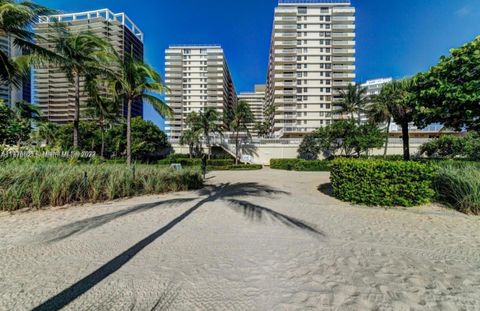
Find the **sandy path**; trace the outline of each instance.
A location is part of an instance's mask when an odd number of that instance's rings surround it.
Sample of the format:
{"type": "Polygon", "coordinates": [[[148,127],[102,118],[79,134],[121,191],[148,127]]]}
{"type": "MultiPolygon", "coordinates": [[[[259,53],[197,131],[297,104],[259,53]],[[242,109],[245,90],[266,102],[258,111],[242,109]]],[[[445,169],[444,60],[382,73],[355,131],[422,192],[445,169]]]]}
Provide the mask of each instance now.
{"type": "Polygon", "coordinates": [[[389,210],[354,207],[336,200],[317,190],[317,186],[328,181],[328,173],[303,173],[263,170],[255,172],[215,172],[210,174],[209,186],[202,191],[136,198],[107,204],[92,205],[0,216],[0,310],[54,310],[64,306],[72,310],[181,310],[379,310],[480,310],[480,219],[434,207],[405,210],[389,210]]]}

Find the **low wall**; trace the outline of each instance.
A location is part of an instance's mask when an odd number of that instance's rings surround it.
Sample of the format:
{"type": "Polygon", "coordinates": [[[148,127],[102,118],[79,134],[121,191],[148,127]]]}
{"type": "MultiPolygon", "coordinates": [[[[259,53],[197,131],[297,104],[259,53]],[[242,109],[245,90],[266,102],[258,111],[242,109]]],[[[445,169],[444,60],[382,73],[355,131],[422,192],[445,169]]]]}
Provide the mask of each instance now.
{"type": "MultiPolygon", "coordinates": [[[[252,163],[256,164],[269,165],[270,159],[281,158],[297,158],[298,154],[297,149],[298,151],[299,144],[258,144],[254,145],[249,145],[244,148],[243,155],[248,155],[252,157],[252,163]]],[[[401,144],[390,144],[388,151],[388,155],[403,155],[403,148],[401,144]]],[[[181,146],[177,144],[173,144],[173,146],[175,153],[188,154],[189,151],[187,146],[181,146]]],[[[417,154],[420,144],[410,144],[410,150],[411,154],[417,154]]],[[[384,148],[380,149],[374,149],[369,153],[375,155],[384,155],[384,148]]]]}

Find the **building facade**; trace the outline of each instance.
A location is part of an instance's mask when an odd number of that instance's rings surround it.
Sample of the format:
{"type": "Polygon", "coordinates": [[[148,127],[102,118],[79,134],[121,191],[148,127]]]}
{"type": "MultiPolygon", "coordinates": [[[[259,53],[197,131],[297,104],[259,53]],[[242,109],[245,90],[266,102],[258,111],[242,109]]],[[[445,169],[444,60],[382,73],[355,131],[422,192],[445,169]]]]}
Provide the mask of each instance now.
{"type": "MultiPolygon", "coordinates": [[[[7,106],[11,106],[16,103],[23,100],[31,103],[31,81],[30,77],[25,77],[21,83],[18,87],[16,87],[7,83],[0,83],[0,98],[7,106]]],[[[12,36],[0,35],[0,49],[10,58],[22,55],[22,49],[14,45],[12,36]]]]}
{"type": "Polygon", "coordinates": [[[255,135],[254,128],[256,123],[260,123],[264,121],[264,117],[265,95],[266,85],[255,85],[254,92],[245,92],[239,93],[238,98],[239,101],[244,101],[248,103],[252,112],[254,116],[254,122],[248,126],[250,132],[255,135]]]}
{"type": "Polygon", "coordinates": [[[203,111],[208,108],[214,108],[223,119],[224,126],[227,122],[226,117],[230,113],[237,102],[237,98],[233,82],[222,47],[215,45],[172,45],[166,50],[165,59],[165,72],[166,83],[170,90],[166,97],[166,102],[174,110],[174,116],[166,120],[165,129],[169,137],[174,140],[179,139],[184,129],[186,129],[186,118],[190,113],[203,111]]]}
{"type": "Polygon", "coordinates": [[[265,117],[271,121],[273,133],[279,137],[300,137],[321,127],[330,124],[336,118],[333,113],[335,102],[339,97],[338,91],[355,81],[355,10],[349,0],[280,0],[275,10],[268,69],[265,110],[270,113],[265,117]]]}
{"type": "MultiPolygon", "coordinates": [[[[123,13],[114,13],[106,8],[101,10],[46,16],[41,16],[35,30],[40,37],[38,44],[45,48],[54,49],[53,43],[47,39],[56,36],[56,32],[51,26],[56,21],[64,23],[71,32],[89,31],[108,41],[123,59],[126,55],[132,55],[137,59],[143,60],[143,34],[135,24],[123,13]]],[[[66,76],[59,68],[52,64],[36,69],[34,74],[35,88],[35,102],[39,105],[43,116],[52,122],[59,123],[71,122],[74,117],[75,88],[68,80],[66,76]]],[[[143,116],[143,102],[137,102],[132,105],[132,117],[143,116]]],[[[85,110],[88,96],[83,89],[84,84],[81,80],[81,111],[85,110]]],[[[127,112],[126,104],[122,104],[120,113],[125,117],[127,112]]],[[[88,118],[85,113],[81,113],[82,119],[88,118]]]]}

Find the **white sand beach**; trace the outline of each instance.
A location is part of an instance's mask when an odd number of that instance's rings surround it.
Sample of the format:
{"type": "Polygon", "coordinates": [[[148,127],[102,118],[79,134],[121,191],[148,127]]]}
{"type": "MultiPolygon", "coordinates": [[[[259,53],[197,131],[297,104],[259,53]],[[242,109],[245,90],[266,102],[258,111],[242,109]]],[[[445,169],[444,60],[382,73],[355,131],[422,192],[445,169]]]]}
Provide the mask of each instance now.
{"type": "Polygon", "coordinates": [[[265,169],[251,172],[213,172],[209,174],[207,188],[197,191],[135,198],[114,202],[11,214],[3,213],[0,217],[0,310],[54,310],[64,307],[68,310],[398,310],[480,310],[480,217],[468,216],[436,206],[407,209],[389,209],[358,207],[337,200],[316,188],[329,180],[328,173],[301,173],[265,169]]]}

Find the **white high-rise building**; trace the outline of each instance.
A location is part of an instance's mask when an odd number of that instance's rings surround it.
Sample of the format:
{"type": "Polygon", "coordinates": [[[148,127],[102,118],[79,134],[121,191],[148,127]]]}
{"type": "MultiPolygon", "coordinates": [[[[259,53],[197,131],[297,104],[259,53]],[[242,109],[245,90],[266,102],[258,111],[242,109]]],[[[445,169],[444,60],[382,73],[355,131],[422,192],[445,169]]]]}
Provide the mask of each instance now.
{"type": "Polygon", "coordinates": [[[366,94],[368,96],[378,95],[382,89],[385,85],[392,82],[394,80],[391,78],[382,78],[378,79],[368,80],[360,86],[364,87],[367,91],[366,94]]]}
{"type": "Polygon", "coordinates": [[[230,72],[225,57],[223,50],[219,45],[172,45],[166,51],[165,61],[166,79],[166,83],[170,90],[166,97],[166,102],[174,110],[174,116],[166,121],[165,129],[168,135],[172,139],[179,139],[183,131],[186,127],[186,118],[190,113],[202,111],[208,108],[214,108],[226,124],[225,116],[229,114],[232,110],[237,101],[237,97],[230,72]]]}
{"type": "Polygon", "coordinates": [[[256,123],[264,122],[264,111],[263,111],[265,103],[265,91],[266,85],[255,85],[255,89],[254,92],[243,92],[238,95],[238,101],[244,101],[248,103],[254,116],[255,122],[249,125],[249,131],[254,135],[254,127],[256,123]]]}
{"type": "Polygon", "coordinates": [[[349,0],[280,0],[275,12],[273,27],[268,70],[265,111],[273,111],[268,117],[272,124],[272,131],[282,137],[299,137],[331,123],[336,118],[333,114],[335,101],[338,97],[338,91],[354,82],[355,76],[355,11],[349,0]]]}

